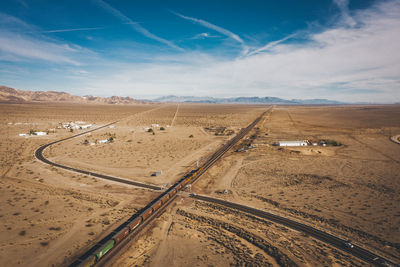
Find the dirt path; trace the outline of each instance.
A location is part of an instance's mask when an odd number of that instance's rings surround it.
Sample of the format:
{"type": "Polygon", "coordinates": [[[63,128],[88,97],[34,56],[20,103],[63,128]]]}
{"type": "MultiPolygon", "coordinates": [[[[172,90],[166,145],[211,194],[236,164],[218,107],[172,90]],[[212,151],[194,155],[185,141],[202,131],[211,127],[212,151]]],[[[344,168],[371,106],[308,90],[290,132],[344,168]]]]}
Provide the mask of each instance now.
{"type": "Polygon", "coordinates": [[[160,244],[159,245],[154,253],[153,259],[150,266],[165,266],[165,259],[170,258],[174,259],[174,251],[171,247],[169,243],[169,233],[173,226],[173,219],[176,211],[174,211],[168,216],[168,220],[163,223],[161,231],[162,235],[160,244]],[[172,254],[173,255],[169,255],[167,254],[172,254]]]}
{"type": "Polygon", "coordinates": [[[354,136],[352,135],[348,135],[349,137],[357,142],[370,149],[371,150],[372,150],[392,161],[398,164],[400,164],[400,161],[397,160],[386,154],[372,146],[367,144],[366,143],[361,141],[354,136]]]}
{"type": "Polygon", "coordinates": [[[240,157],[235,160],[231,165],[230,169],[219,179],[215,187],[218,189],[223,190],[229,190],[229,188],[232,192],[234,200],[238,196],[234,189],[233,191],[234,185],[234,181],[243,163],[243,157],[240,157]]]}
{"type": "Polygon", "coordinates": [[[170,125],[172,127],[175,121],[179,110],[180,104],[178,104],[177,107],[176,111],[170,125]]]}
{"type": "Polygon", "coordinates": [[[298,131],[301,136],[303,136],[303,133],[302,132],[297,125],[293,119],[289,111],[287,111],[287,114],[289,118],[292,123],[293,127],[298,131]]]}

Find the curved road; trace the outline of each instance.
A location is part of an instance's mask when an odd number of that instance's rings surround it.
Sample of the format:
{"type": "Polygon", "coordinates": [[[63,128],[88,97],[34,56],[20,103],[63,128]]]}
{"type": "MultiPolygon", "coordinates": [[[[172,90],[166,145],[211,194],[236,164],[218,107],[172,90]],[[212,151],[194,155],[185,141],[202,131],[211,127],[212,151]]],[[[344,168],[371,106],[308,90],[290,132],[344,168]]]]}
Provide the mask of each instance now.
{"type": "Polygon", "coordinates": [[[325,243],[332,245],[337,248],[359,258],[360,259],[366,262],[371,263],[377,266],[399,266],[394,263],[360,247],[356,245],[352,248],[348,247],[344,245],[347,241],[335,236],[312,227],[295,221],[290,219],[273,214],[268,212],[239,204],[211,197],[199,195],[191,194],[191,197],[202,201],[209,202],[217,204],[233,209],[237,210],[264,218],[271,221],[284,225],[292,229],[303,232],[325,243]]]}
{"type": "MultiPolygon", "coordinates": [[[[399,266],[392,262],[362,248],[355,245],[351,248],[345,246],[345,240],[312,227],[271,213],[235,203],[226,201],[220,199],[199,195],[191,194],[191,197],[200,200],[214,203],[255,215],[286,226],[293,229],[306,233],[320,240],[357,257],[366,262],[379,266],[399,266]]],[[[162,188],[157,186],[131,181],[116,177],[111,176],[78,169],[60,164],[52,162],[44,157],[43,154],[44,149],[54,144],[74,138],[109,126],[118,122],[118,120],[105,125],[85,132],[52,142],[41,146],[34,152],[37,159],[49,165],[84,174],[104,179],[154,190],[162,190],[162,188]]],[[[247,127],[220,149],[202,166],[202,170],[191,183],[193,183],[217,161],[224,154],[256,125],[260,120],[270,109],[269,109],[247,127]]]]}
{"type": "Polygon", "coordinates": [[[131,185],[144,188],[155,190],[162,190],[162,188],[158,186],[137,182],[124,179],[117,177],[112,176],[79,169],[64,165],[53,162],[44,157],[43,152],[46,148],[54,144],[58,143],[77,137],[81,136],[86,134],[109,126],[120,121],[115,121],[100,127],[84,132],[65,138],[43,145],[38,148],[35,152],[35,157],[39,160],[46,164],[68,170],[83,174],[88,175],[99,178],[112,181],[131,185]]]}

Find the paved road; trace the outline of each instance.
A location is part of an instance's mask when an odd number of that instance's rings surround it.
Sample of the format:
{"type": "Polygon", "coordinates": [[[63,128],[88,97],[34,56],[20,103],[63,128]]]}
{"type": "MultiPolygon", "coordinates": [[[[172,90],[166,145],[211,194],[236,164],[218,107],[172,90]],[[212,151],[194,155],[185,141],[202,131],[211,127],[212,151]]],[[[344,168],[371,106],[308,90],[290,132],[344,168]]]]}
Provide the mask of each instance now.
{"type": "MultiPolygon", "coordinates": [[[[80,264],[80,262],[85,261],[89,257],[102,245],[109,241],[113,237],[113,233],[116,233],[123,228],[133,219],[141,216],[156,203],[160,201],[166,194],[170,194],[172,191],[177,190],[171,198],[175,198],[177,192],[181,191],[183,187],[181,185],[188,181],[193,182],[199,177],[229,150],[234,145],[250,131],[262,118],[271,108],[264,112],[254,121],[250,125],[243,129],[233,138],[228,141],[225,145],[220,148],[212,155],[209,158],[200,168],[201,171],[197,171],[197,174],[194,179],[192,172],[188,173],[181,179],[149,203],[143,209],[139,211],[115,230],[105,238],[96,244],[82,255],[74,262],[69,266],[74,267],[80,264]]],[[[112,262],[115,255],[119,255],[119,251],[124,250],[125,240],[124,242],[119,243],[111,249],[111,253],[107,253],[105,257],[96,262],[96,265],[103,265],[104,261],[107,266],[108,262],[112,262]]],[[[160,206],[153,214],[157,214],[161,212],[173,201],[171,200],[160,206]]],[[[126,239],[130,239],[134,236],[138,234],[141,228],[138,228],[130,233],[126,239]]],[[[150,216],[141,223],[143,224],[149,224],[154,217],[150,216]]]]}
{"type": "Polygon", "coordinates": [[[346,240],[340,238],[307,225],[261,210],[235,203],[211,197],[199,195],[191,194],[191,197],[196,199],[221,205],[230,208],[241,211],[261,217],[266,219],[286,226],[295,230],[303,232],[319,240],[334,246],[339,249],[353,255],[366,262],[373,264],[377,266],[399,266],[394,263],[360,247],[356,245],[352,248],[347,247],[343,244],[345,244],[346,240]]]}
{"type": "Polygon", "coordinates": [[[116,121],[105,125],[88,131],[59,140],[40,146],[35,152],[35,157],[39,160],[46,164],[48,164],[52,166],[61,168],[83,174],[103,179],[112,181],[131,185],[144,188],[155,190],[162,190],[162,188],[158,186],[142,183],[124,179],[117,177],[112,176],[93,172],[79,169],[64,165],[53,162],[44,157],[43,152],[46,148],[54,144],[58,143],[74,138],[81,136],[94,131],[99,130],[114,124],[118,122],[116,121]]]}

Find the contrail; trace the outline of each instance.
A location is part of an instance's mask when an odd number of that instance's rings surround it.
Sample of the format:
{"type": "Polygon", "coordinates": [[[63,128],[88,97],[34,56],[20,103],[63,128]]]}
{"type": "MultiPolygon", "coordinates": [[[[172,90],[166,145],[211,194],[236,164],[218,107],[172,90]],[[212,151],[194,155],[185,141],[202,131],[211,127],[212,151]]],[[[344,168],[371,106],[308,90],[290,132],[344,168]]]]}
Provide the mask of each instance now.
{"type": "Polygon", "coordinates": [[[110,13],[124,23],[128,24],[131,27],[138,32],[151,39],[155,40],[159,42],[167,45],[173,48],[178,50],[183,51],[183,49],[172,42],[162,38],[150,32],[139,24],[135,22],[123,14],[118,10],[111,6],[107,3],[101,0],[95,0],[95,2],[99,4],[102,8],[110,13]]]}
{"type": "Polygon", "coordinates": [[[41,33],[52,33],[65,32],[82,31],[98,30],[105,29],[105,27],[93,27],[91,28],[82,28],[66,29],[61,29],[53,30],[41,31],[41,33]]]}

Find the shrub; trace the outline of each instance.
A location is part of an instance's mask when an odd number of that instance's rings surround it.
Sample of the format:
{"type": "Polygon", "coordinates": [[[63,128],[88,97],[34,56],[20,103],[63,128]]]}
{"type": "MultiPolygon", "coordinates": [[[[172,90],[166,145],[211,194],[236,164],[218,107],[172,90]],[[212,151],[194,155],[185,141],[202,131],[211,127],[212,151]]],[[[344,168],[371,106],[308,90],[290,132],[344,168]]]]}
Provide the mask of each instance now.
{"type": "Polygon", "coordinates": [[[194,136],[192,134],[188,137],[190,138],[193,138],[194,136]]]}
{"type": "Polygon", "coordinates": [[[153,132],[153,129],[150,128],[146,131],[150,133],[153,132]]]}
{"type": "Polygon", "coordinates": [[[161,132],[162,131],[166,129],[164,127],[160,127],[161,132]]]}

